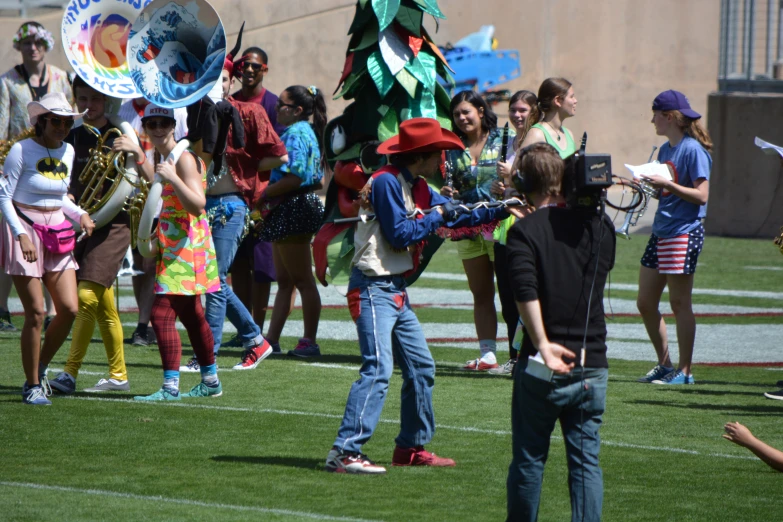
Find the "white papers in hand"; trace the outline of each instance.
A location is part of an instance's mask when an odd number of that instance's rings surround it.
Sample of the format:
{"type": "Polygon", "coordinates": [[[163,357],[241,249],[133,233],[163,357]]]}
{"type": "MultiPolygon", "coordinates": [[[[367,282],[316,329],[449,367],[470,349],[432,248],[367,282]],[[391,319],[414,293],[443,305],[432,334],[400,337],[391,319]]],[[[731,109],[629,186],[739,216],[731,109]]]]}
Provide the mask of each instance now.
{"type": "Polygon", "coordinates": [[[755,145],[762,149],[765,154],[772,155],[779,155],[783,158],[783,147],[778,146],[763,140],[756,136],[754,141],[755,145]]]}
{"type": "Polygon", "coordinates": [[[670,171],[668,165],[655,162],[651,163],[647,163],[642,165],[636,166],[625,164],[625,166],[633,175],[637,179],[644,177],[660,176],[668,180],[672,180],[672,176],[670,171]]]}

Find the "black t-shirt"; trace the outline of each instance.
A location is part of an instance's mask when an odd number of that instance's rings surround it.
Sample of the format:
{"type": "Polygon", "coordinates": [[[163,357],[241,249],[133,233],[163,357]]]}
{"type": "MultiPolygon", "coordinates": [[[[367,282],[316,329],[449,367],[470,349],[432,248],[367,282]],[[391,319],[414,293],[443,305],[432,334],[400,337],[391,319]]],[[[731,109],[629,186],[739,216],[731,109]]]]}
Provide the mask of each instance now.
{"type": "MultiPolygon", "coordinates": [[[[97,146],[98,138],[91,132],[82,125],[72,129],[65,141],[73,146],[74,150],[74,160],[69,191],[74,197],[78,205],[80,198],[86,187],[79,181],[79,177],[86,166],[91,156],[91,150],[97,146]]],[[[103,127],[98,129],[102,135],[114,128],[109,122],[103,127]]],[[[103,145],[110,148],[113,143],[115,136],[111,135],[105,141],[103,145]]],[[[120,211],[116,219],[127,220],[127,212],[120,211]]],[[[107,181],[102,192],[103,194],[111,183],[107,181]]]]}
{"type": "MultiPolygon", "coordinates": [[[[507,242],[507,258],[509,270],[509,280],[517,302],[540,301],[544,326],[549,340],[565,346],[578,355],[584,337],[591,285],[596,274],[589,317],[587,321],[587,351],[585,367],[608,368],[606,356],[606,329],[603,304],[603,292],[608,273],[614,267],[616,235],[611,219],[604,215],[602,219],[593,213],[569,208],[548,207],[539,210],[519,221],[509,230],[507,242]],[[598,269],[596,273],[596,258],[598,262],[598,269]]],[[[534,355],[536,351],[529,336],[525,334],[520,354],[534,355]]]]}

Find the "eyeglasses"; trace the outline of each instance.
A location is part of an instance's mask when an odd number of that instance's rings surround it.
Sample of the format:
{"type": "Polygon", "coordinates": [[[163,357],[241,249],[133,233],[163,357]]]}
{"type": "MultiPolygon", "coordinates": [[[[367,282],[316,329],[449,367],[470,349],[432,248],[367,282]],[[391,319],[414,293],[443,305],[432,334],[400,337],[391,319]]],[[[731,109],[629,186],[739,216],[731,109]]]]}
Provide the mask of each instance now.
{"type": "Polygon", "coordinates": [[[170,128],[175,125],[175,121],[167,118],[166,119],[156,120],[146,122],[144,125],[145,128],[151,130],[155,130],[159,128],[165,130],[170,128]]]}
{"type": "Polygon", "coordinates": [[[242,69],[249,67],[255,72],[260,72],[258,71],[266,70],[267,67],[266,64],[255,63],[244,61],[241,65],[242,69]]]}
{"type": "Polygon", "coordinates": [[[43,120],[50,122],[54,128],[71,128],[74,124],[74,119],[70,118],[62,118],[48,117],[43,120]]]}

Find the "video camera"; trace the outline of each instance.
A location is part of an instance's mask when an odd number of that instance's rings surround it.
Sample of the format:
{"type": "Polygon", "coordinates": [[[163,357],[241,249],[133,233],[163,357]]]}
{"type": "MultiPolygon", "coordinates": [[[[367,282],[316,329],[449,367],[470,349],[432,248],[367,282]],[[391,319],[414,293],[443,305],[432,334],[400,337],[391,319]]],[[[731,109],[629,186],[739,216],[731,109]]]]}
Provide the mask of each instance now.
{"type": "MultiPolygon", "coordinates": [[[[606,190],[612,185],[611,154],[589,154],[585,152],[587,137],[585,132],[582,138],[580,149],[570,156],[564,159],[565,167],[562,183],[562,193],[568,205],[573,208],[584,209],[592,209],[599,213],[606,196],[606,190]]],[[[514,177],[515,186],[520,193],[524,194],[532,191],[530,185],[518,171],[514,177]]],[[[523,149],[519,154],[525,154],[523,149]]]]}

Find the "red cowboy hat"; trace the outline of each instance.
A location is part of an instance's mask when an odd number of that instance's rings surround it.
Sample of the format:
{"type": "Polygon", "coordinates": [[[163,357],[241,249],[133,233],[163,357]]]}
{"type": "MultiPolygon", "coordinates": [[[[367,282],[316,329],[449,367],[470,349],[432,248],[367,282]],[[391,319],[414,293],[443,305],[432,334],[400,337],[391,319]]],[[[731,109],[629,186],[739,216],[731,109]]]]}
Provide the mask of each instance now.
{"type": "Polygon", "coordinates": [[[450,131],[442,128],[437,120],[430,118],[414,118],[405,121],[400,124],[399,134],[381,143],[377,148],[378,154],[391,154],[425,152],[431,152],[455,149],[464,150],[465,146],[457,135],[450,131]]]}

